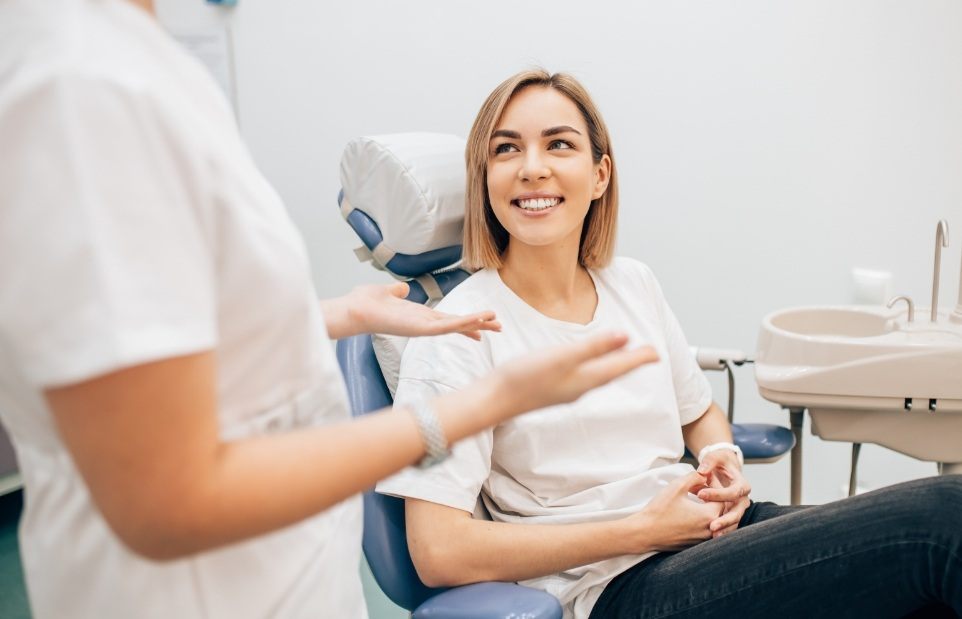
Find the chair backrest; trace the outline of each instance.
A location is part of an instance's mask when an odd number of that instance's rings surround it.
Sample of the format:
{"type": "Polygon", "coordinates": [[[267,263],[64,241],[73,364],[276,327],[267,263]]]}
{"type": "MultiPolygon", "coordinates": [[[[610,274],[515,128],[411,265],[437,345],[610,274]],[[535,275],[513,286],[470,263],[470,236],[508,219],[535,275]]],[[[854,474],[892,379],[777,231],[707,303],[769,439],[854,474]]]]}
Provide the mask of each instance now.
{"type": "MultiPolygon", "coordinates": [[[[385,594],[396,604],[408,610],[413,610],[428,598],[445,590],[426,587],[420,580],[413,565],[407,546],[403,499],[377,494],[373,489],[364,493],[363,549],[376,581],[385,594]]],[[[391,405],[391,398],[375,357],[370,336],[366,334],[339,340],[337,344],[337,357],[345,379],[352,415],[356,417],[370,413],[391,405]]]]}
{"type": "MultiPolygon", "coordinates": [[[[456,136],[425,133],[408,133],[358,138],[347,144],[341,162],[342,191],[337,198],[342,215],[364,245],[354,253],[401,280],[411,278],[408,299],[420,303],[437,300],[469,275],[456,267],[461,257],[461,234],[464,206],[464,140],[456,136]]],[[[411,611],[427,599],[445,590],[426,587],[419,579],[408,552],[405,529],[404,502],[400,499],[378,494],[372,490],[364,493],[364,519],[363,550],[377,583],[393,602],[411,611]]],[[[390,406],[393,402],[368,334],[340,340],[337,344],[338,361],[345,379],[352,415],[356,417],[390,406]]]]}

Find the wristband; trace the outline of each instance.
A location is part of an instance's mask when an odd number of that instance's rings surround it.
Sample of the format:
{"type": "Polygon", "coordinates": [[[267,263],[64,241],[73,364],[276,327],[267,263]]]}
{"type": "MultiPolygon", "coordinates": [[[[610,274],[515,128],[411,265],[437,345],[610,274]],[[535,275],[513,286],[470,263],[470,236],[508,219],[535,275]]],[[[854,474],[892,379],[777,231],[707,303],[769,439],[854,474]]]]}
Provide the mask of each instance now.
{"type": "Polygon", "coordinates": [[[705,446],[700,451],[697,457],[700,464],[706,455],[711,452],[724,449],[733,451],[736,455],[740,466],[744,466],[744,457],[742,451],[739,446],[728,442],[720,442],[705,446]]]}
{"type": "Polygon", "coordinates": [[[426,455],[417,463],[420,468],[427,468],[435,465],[445,460],[451,453],[436,413],[432,407],[426,403],[409,406],[410,408],[426,451],[426,455]]]}

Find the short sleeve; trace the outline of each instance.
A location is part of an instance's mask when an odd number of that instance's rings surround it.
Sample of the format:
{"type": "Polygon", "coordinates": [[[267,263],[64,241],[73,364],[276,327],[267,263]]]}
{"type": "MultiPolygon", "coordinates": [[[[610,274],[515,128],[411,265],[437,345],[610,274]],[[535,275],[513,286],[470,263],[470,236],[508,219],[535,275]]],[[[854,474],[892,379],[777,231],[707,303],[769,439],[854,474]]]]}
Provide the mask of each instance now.
{"type": "Polygon", "coordinates": [[[204,223],[205,195],[203,164],[171,118],[147,94],[91,77],[52,77],[23,91],[0,106],[0,276],[0,343],[14,359],[27,381],[39,388],[75,383],[127,366],[212,348],[216,339],[212,252],[204,223]]]}
{"type": "Polygon", "coordinates": [[[711,386],[692,353],[681,326],[666,300],[660,285],[650,268],[646,265],[635,262],[640,271],[646,287],[651,294],[661,321],[671,370],[673,384],[682,425],[686,425],[696,420],[707,411],[712,401],[711,386]]]}
{"type": "MultiPolygon", "coordinates": [[[[490,474],[494,432],[490,428],[453,444],[451,456],[441,463],[428,469],[410,467],[377,485],[376,492],[405,498],[416,498],[474,513],[483,484],[490,474]]],[[[429,402],[436,397],[463,387],[490,371],[491,364],[487,357],[484,342],[480,343],[455,335],[412,339],[404,351],[395,402],[396,410],[410,404],[429,402]]],[[[463,311],[458,309],[441,308],[445,311],[463,311]]]]}

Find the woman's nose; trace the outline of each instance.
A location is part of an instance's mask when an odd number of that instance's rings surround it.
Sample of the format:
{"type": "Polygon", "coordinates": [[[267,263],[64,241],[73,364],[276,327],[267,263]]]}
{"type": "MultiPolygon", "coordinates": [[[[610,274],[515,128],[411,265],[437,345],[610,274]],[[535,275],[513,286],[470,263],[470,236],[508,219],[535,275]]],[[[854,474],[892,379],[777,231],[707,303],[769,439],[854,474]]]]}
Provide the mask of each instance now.
{"type": "Polygon", "coordinates": [[[547,166],[540,152],[535,149],[529,149],[524,155],[518,175],[519,179],[523,181],[540,180],[550,177],[551,173],[550,167],[547,166]]]}

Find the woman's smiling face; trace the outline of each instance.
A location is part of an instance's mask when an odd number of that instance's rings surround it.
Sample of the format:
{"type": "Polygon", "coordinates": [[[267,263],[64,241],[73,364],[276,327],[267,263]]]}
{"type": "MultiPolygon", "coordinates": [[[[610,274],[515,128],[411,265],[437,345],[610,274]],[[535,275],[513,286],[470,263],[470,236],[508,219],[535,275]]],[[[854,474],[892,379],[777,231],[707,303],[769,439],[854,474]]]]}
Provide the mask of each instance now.
{"type": "Polygon", "coordinates": [[[571,240],[578,246],[584,221],[592,200],[601,197],[607,187],[611,162],[606,154],[598,164],[593,161],[591,145],[585,120],[574,102],[557,90],[548,87],[530,86],[515,94],[506,106],[490,140],[487,165],[487,191],[495,216],[511,236],[511,242],[534,246],[543,246],[571,240]]]}

